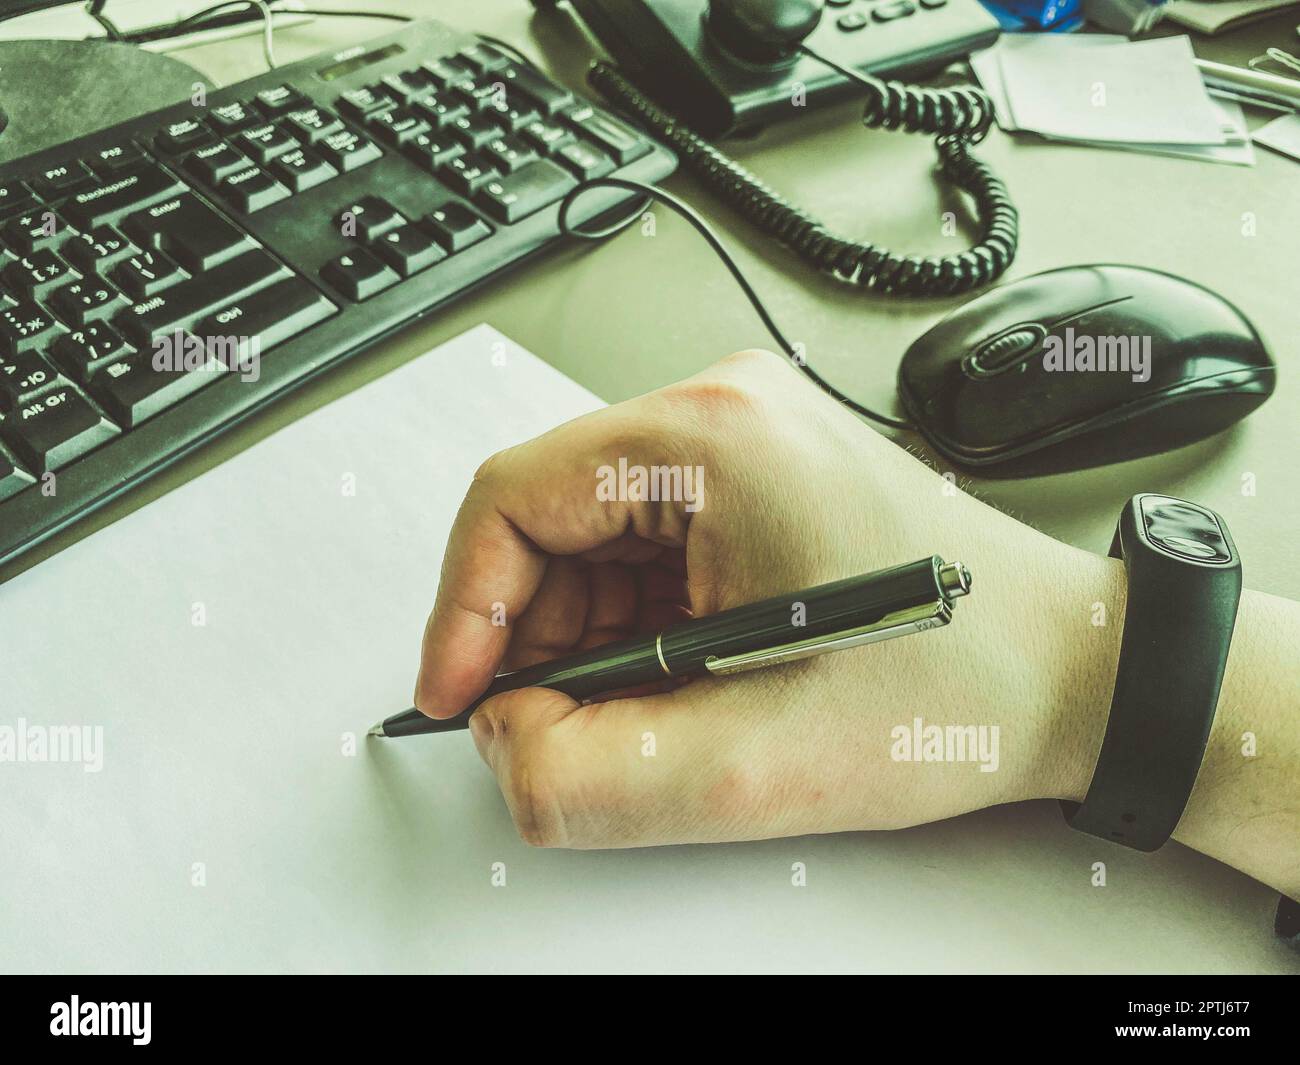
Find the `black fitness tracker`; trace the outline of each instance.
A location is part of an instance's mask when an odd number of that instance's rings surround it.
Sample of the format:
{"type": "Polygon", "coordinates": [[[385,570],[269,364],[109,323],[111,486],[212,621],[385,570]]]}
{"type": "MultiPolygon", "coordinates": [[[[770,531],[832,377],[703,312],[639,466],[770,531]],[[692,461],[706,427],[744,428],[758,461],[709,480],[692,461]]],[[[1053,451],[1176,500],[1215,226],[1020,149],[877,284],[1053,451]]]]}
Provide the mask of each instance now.
{"type": "Polygon", "coordinates": [[[1159,849],[1174,831],[1193,788],[1213,722],[1240,597],[1242,568],[1224,519],[1205,507],[1163,495],[1141,494],[1131,498],[1120,517],[1109,554],[1124,560],[1129,583],[1115,686],[1107,726],[1092,781],[1082,804],[1061,802],[1071,827],[1144,852],[1159,849]]]}

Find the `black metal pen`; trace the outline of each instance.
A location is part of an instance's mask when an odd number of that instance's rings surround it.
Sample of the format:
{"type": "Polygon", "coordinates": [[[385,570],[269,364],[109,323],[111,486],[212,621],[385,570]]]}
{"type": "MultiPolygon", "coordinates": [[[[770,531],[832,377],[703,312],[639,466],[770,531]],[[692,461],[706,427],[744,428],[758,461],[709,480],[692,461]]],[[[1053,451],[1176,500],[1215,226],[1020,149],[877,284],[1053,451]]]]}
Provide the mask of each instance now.
{"type": "Polygon", "coordinates": [[[723,676],[944,626],[953,618],[953,600],[970,592],[971,576],[960,562],[947,563],[937,555],[911,563],[860,575],[683,622],[654,635],[635,637],[497,676],[479,698],[453,718],[433,720],[414,708],[388,718],[370,730],[370,736],[393,737],[464,730],[474,710],[490,696],[526,687],[547,687],[580,699],[670,678],[723,676]]]}

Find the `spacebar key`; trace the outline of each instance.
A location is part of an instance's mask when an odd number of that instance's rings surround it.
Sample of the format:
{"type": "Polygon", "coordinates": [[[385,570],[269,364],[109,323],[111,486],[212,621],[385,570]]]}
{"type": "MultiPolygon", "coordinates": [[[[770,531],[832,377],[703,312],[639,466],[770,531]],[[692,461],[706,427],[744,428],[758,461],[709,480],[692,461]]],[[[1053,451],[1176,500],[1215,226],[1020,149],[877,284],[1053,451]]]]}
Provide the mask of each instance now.
{"type": "Polygon", "coordinates": [[[294,277],[237,300],[201,320],[192,332],[206,340],[210,351],[217,352],[223,348],[261,353],[299,333],[336,312],[336,307],[318,291],[301,279],[294,277]]]}
{"type": "Polygon", "coordinates": [[[176,284],[133,306],[115,320],[122,330],[140,345],[151,345],[154,338],[187,328],[199,319],[214,313],[230,302],[243,298],[283,277],[292,276],[288,270],[262,251],[249,251],[189,280],[176,284]]]}

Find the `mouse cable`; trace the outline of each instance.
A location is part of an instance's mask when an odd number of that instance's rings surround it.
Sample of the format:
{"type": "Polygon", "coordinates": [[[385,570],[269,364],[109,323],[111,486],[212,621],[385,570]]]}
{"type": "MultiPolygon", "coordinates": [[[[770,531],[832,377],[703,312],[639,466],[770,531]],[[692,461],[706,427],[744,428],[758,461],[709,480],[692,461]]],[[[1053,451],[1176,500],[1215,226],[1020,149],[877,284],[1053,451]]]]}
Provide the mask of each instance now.
{"type": "Polygon", "coordinates": [[[258,16],[263,20],[264,42],[268,15],[327,17],[363,18],[403,22],[415,21],[415,17],[393,12],[350,10],[324,10],[276,6],[277,0],[262,0],[268,11],[264,11],[252,0],[228,0],[200,10],[163,26],[120,34],[114,39],[137,44],[149,43],[207,30],[237,26],[258,16]]]}
{"type": "Polygon", "coordinates": [[[232,25],[239,25],[244,19],[244,15],[260,17],[262,22],[262,48],[268,71],[276,69],[278,65],[274,51],[274,14],[288,12],[283,10],[274,10],[271,6],[274,0],[228,0],[209,6],[161,27],[117,35],[116,40],[139,45],[232,25]]]}
{"type": "Polygon", "coordinates": [[[706,241],[728,270],[776,343],[796,368],[808,377],[824,392],[859,415],[888,427],[901,430],[914,429],[910,422],[876,412],[854,401],[819,375],[809,363],[802,351],[789,341],[776,324],[766,306],[718,236],[701,216],[689,205],[662,188],[635,180],[605,177],[590,179],[579,183],[561,201],[558,218],[561,235],[592,241],[600,241],[621,232],[637,221],[652,201],[657,201],[684,218],[706,241]],[[598,229],[577,227],[571,224],[569,217],[576,200],[584,194],[598,188],[615,188],[640,194],[643,198],[628,215],[598,229]]]}
{"type": "Polygon", "coordinates": [[[1013,260],[1018,242],[1018,215],[1005,184],[968,149],[984,137],[993,122],[992,105],[984,91],[971,87],[933,89],[888,82],[842,67],[805,47],[803,53],[834,69],[867,90],[868,98],[862,118],[865,127],[935,133],[940,173],[972,198],[978,227],[978,242],[963,252],[938,256],[901,255],[866,241],[851,240],[832,233],[824,223],[782,197],[752,173],[650,99],[615,66],[599,60],[589,70],[588,81],[606,99],[677,152],[683,168],[698,177],[721,200],[815,268],[842,281],[882,294],[931,296],[959,294],[987,285],[1003,273],[1013,260]]]}

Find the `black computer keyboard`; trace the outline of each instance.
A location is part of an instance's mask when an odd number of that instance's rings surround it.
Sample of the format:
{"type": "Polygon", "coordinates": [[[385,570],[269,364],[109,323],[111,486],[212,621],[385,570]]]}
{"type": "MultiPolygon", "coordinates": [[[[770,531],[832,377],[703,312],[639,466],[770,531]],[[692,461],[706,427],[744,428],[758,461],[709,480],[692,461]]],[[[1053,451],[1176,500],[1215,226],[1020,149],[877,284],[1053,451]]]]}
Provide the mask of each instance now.
{"type": "MultiPolygon", "coordinates": [[[[427,20],[338,53],[298,62],[211,93],[201,106],[188,101],[0,166],[0,564],[15,557],[291,389],[558,239],[558,202],[582,177],[617,175],[653,182],[673,171],[673,155],[627,125],[472,35],[427,20]]],[[[578,223],[618,206],[628,194],[597,189],[578,200],[572,219],[578,223]]]]}

